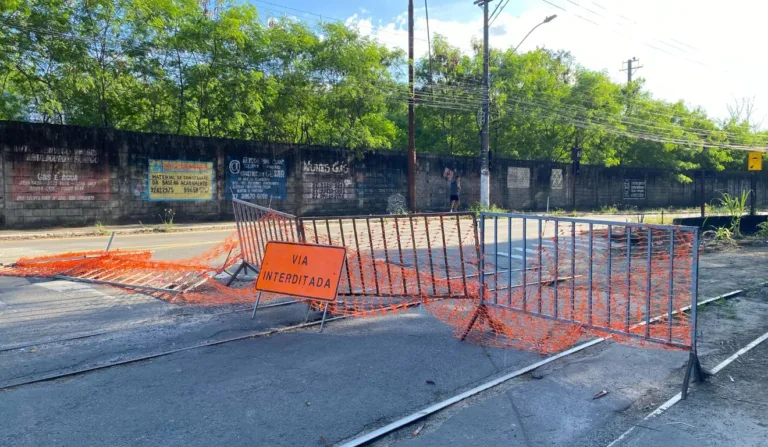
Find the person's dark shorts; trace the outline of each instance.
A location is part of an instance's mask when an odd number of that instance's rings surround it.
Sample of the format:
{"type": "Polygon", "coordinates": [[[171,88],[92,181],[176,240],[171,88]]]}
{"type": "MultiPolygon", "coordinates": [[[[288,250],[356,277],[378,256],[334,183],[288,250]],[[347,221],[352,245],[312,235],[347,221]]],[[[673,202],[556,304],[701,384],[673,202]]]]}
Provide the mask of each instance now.
{"type": "Polygon", "coordinates": [[[459,199],[458,195],[451,195],[450,198],[451,201],[459,201],[459,199]]]}

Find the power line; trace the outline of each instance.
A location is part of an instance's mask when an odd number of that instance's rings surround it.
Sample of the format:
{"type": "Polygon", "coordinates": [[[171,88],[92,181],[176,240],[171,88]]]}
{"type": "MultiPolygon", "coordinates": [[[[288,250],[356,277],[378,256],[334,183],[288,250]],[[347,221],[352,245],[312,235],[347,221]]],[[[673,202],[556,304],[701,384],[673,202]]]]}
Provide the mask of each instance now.
{"type": "MultiPolygon", "coordinates": [[[[563,108],[578,111],[584,113],[588,113],[605,114],[605,112],[595,108],[593,102],[570,97],[567,97],[559,102],[557,106],[563,108]],[[586,104],[592,107],[575,107],[568,103],[586,104]]],[[[640,125],[662,129],[667,129],[659,126],[659,121],[650,121],[639,118],[626,115],[615,115],[617,116],[606,115],[613,119],[617,119],[629,125],[640,125]]],[[[668,123],[672,126],[694,133],[698,133],[704,135],[709,135],[713,133],[722,133],[731,137],[743,138],[743,137],[724,130],[716,130],[710,131],[682,126],[683,125],[668,123]]],[[[678,120],[684,117],[678,114],[661,113],[645,108],[641,108],[638,112],[671,120],[678,120]]],[[[471,101],[476,105],[481,101],[478,97],[479,93],[479,89],[474,89],[474,95],[471,88],[465,90],[461,88],[460,92],[466,92],[471,101]]],[[[549,106],[549,104],[512,93],[508,92],[502,92],[513,98],[527,100],[540,105],[549,106]]],[[[544,95],[544,93],[530,92],[535,96],[544,95]]],[[[760,136],[756,139],[768,139],[768,136],[760,136]]],[[[635,105],[641,105],[645,103],[639,103],[635,105]]],[[[543,98],[544,101],[550,98],[543,98]]]]}
{"type": "MultiPolygon", "coordinates": [[[[642,40],[628,35],[627,34],[605,26],[575,12],[562,6],[556,4],[549,0],[541,0],[551,6],[552,6],[578,18],[600,28],[606,29],[617,35],[626,39],[636,41],[650,48],[676,59],[683,59],[689,62],[710,68],[719,69],[715,67],[712,67],[701,61],[689,58],[684,54],[675,54],[670,52],[650,43],[646,40],[642,40]]],[[[571,3],[582,9],[584,8],[580,4],[567,0],[571,3]]],[[[664,43],[665,42],[655,39],[654,40],[664,43]]]]}
{"type": "Polygon", "coordinates": [[[501,1],[494,10],[492,14],[490,19],[489,26],[493,24],[497,17],[498,17],[509,2],[509,0],[501,0],[501,1]]]}
{"type": "MultiPolygon", "coordinates": [[[[614,15],[618,17],[624,21],[638,28],[642,28],[647,30],[648,28],[642,25],[633,19],[627,17],[622,14],[613,11],[598,3],[594,1],[591,1],[592,4],[600,8],[605,11],[614,15]]],[[[669,40],[683,46],[687,47],[692,50],[696,51],[700,51],[699,49],[684,42],[671,37],[669,37],[669,40]]],[[[675,48],[680,49],[678,46],[672,46],[675,48]]],[[[571,2],[575,4],[577,3],[571,2]]]]}
{"type": "MultiPolygon", "coordinates": [[[[418,101],[419,105],[425,105],[468,112],[473,112],[481,104],[481,100],[471,94],[471,90],[443,85],[433,85],[430,93],[418,92],[414,94],[418,101]],[[433,92],[435,88],[451,91],[456,96],[450,97],[443,95],[437,95],[433,92]]],[[[671,128],[661,127],[655,122],[624,116],[614,116],[601,114],[599,110],[570,106],[563,104],[557,104],[559,108],[573,111],[575,117],[580,117],[586,114],[593,114],[593,118],[588,118],[592,123],[596,119],[615,121],[626,126],[639,126],[654,130],[668,132],[675,129],[683,130],[701,137],[708,137],[725,135],[733,139],[731,133],[720,130],[710,131],[699,129],[686,128],[678,125],[671,125],[671,128]]],[[[375,86],[380,92],[392,94],[403,94],[402,99],[408,99],[407,87],[396,84],[390,87],[375,86]]],[[[513,95],[509,95],[512,101],[522,102],[530,107],[545,108],[553,107],[551,105],[513,95]]],[[[256,67],[249,67],[238,64],[229,64],[225,62],[216,62],[216,65],[240,70],[245,69],[260,70],[256,67]]],[[[306,80],[310,82],[314,81],[323,83],[328,82],[329,78],[318,76],[307,76],[306,80]]],[[[281,91],[308,88],[315,88],[319,86],[308,85],[310,86],[281,86],[281,91]]],[[[355,79],[339,74],[346,80],[355,79]]],[[[197,58],[194,63],[202,63],[197,58]]],[[[185,56],[184,61],[190,62],[185,56]]]]}
{"type": "MultiPolygon", "coordinates": [[[[346,25],[348,21],[323,15],[293,7],[286,6],[263,0],[253,0],[254,2],[259,3],[266,4],[275,7],[281,8],[290,11],[299,12],[308,15],[318,17],[318,19],[312,19],[310,20],[321,21],[328,19],[331,21],[346,25]]],[[[382,32],[401,37],[400,33],[380,28],[376,28],[374,32],[382,32]]],[[[414,37],[415,40],[424,41],[426,40],[420,38],[414,37]]],[[[277,11],[271,10],[274,12],[283,12],[281,11],[277,11]]]]}
{"type": "MultiPolygon", "coordinates": [[[[459,105],[456,98],[437,98],[433,95],[417,94],[421,100],[420,104],[447,109],[452,109],[467,112],[473,112],[478,101],[471,96],[471,88],[459,88],[444,85],[440,87],[467,95],[463,98],[459,97],[458,101],[465,101],[459,105]]],[[[569,108],[575,110],[574,117],[570,118],[574,123],[593,126],[598,125],[605,129],[609,129],[613,132],[625,132],[620,129],[610,128],[604,123],[595,123],[592,118],[585,118],[590,121],[583,121],[583,117],[578,114],[594,113],[600,118],[598,112],[589,109],[564,106],[561,103],[560,107],[569,108]]],[[[634,119],[634,123],[627,117],[609,117],[605,119],[615,120],[628,126],[633,125],[646,127],[650,129],[661,130],[667,132],[674,129],[660,128],[657,123],[634,119]]],[[[229,64],[217,61],[202,61],[193,55],[185,56],[184,60],[189,63],[191,58],[194,63],[215,63],[221,66],[228,66],[239,69],[264,70],[264,66],[258,67],[229,64]]],[[[721,136],[729,133],[722,131],[708,131],[696,129],[693,131],[701,136],[721,136]]],[[[639,134],[630,134],[634,138],[658,140],[664,138],[653,134],[645,133],[639,134]]],[[[77,38],[81,40],[99,43],[104,43],[99,39],[90,39],[84,36],[76,36],[58,33],[58,35],[71,39],[77,38]]],[[[530,100],[525,106],[530,110],[544,108],[549,106],[530,100]]],[[[308,81],[328,82],[328,78],[319,77],[307,77],[308,81]]],[[[711,147],[745,148],[753,146],[735,145],[721,145],[711,147]]],[[[389,94],[396,94],[400,86],[395,85],[389,89],[389,94]]],[[[665,139],[664,141],[680,144],[680,140],[665,139]]],[[[295,88],[292,86],[281,86],[286,89],[295,88]]],[[[509,110],[509,107],[502,106],[501,110],[509,110]]],[[[522,101],[517,97],[513,96],[513,100],[522,101]]],[[[128,47],[124,46],[119,47],[123,50],[128,47]]],[[[353,79],[346,76],[346,80],[353,79]]],[[[343,73],[338,76],[345,77],[343,73]]],[[[563,114],[558,114],[562,119],[563,114]]],[[[680,127],[673,124],[674,128],[680,127]]],[[[311,89],[318,86],[310,86],[311,89]]]]}
{"type": "MultiPolygon", "coordinates": [[[[450,91],[458,97],[442,97],[439,101],[435,101],[436,96],[433,90],[429,97],[421,92],[421,98],[430,100],[434,103],[442,106],[449,105],[455,105],[457,100],[462,100],[470,107],[477,107],[481,103],[477,96],[473,96],[471,88],[464,88],[447,85],[435,84],[432,89],[437,88],[450,91]]],[[[626,116],[619,116],[603,115],[603,119],[614,120],[629,126],[640,126],[657,130],[670,131],[665,127],[660,127],[657,122],[643,120],[626,116]]],[[[264,70],[264,67],[245,66],[240,64],[231,64],[219,61],[203,61],[191,55],[179,59],[189,64],[191,59],[193,63],[210,63],[219,66],[237,69],[264,70]]],[[[720,135],[724,134],[733,139],[734,135],[721,130],[709,131],[698,129],[687,128],[677,125],[672,126],[705,137],[714,134],[720,135]]],[[[569,106],[561,103],[557,107],[573,110],[577,115],[588,113],[601,116],[601,112],[591,108],[569,106]]],[[[328,78],[308,76],[307,81],[327,82],[328,78]]],[[[529,103],[539,106],[549,107],[548,104],[528,99],[529,103]]],[[[668,115],[647,111],[651,114],[673,117],[673,115],[668,115]]],[[[520,100],[527,100],[514,94],[510,97],[520,100]]],[[[462,110],[473,111],[463,106],[462,110]]],[[[396,84],[393,88],[400,88],[396,84]]],[[[344,73],[338,76],[345,77],[344,73]]]]}
{"type": "Polygon", "coordinates": [[[428,48],[429,66],[429,75],[428,77],[430,84],[432,79],[432,59],[431,40],[429,26],[429,17],[428,4],[427,0],[424,0],[425,8],[427,35],[428,48]]]}

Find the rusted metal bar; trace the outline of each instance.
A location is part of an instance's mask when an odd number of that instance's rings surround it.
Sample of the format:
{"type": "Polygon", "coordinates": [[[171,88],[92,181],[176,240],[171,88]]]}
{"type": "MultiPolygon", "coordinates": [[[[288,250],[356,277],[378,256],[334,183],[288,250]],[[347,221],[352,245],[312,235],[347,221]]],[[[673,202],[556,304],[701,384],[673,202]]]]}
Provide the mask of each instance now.
{"type": "Polygon", "coordinates": [[[359,274],[360,272],[361,284],[364,291],[366,289],[364,276],[361,256],[361,252],[357,232],[356,219],[353,218],[352,221],[354,237],[355,245],[355,251],[357,254],[358,264],[359,274]]]}
{"type": "Polygon", "coordinates": [[[459,243],[460,265],[464,295],[464,296],[468,296],[467,278],[465,268],[465,264],[463,244],[463,236],[461,231],[460,220],[459,216],[456,216],[456,221],[458,236],[459,243]]]}
{"type": "Polygon", "coordinates": [[[370,223],[370,217],[365,219],[367,229],[370,247],[371,258],[371,262],[373,267],[375,286],[376,291],[377,295],[380,294],[379,280],[375,254],[370,223]]]}
{"type": "Polygon", "coordinates": [[[433,294],[437,295],[435,276],[434,272],[433,259],[431,245],[431,239],[429,231],[429,224],[428,217],[424,216],[425,230],[427,245],[427,255],[429,263],[430,272],[430,276],[432,284],[433,294]]]}
{"type": "Polygon", "coordinates": [[[446,280],[448,292],[448,295],[451,295],[450,273],[448,260],[447,247],[445,235],[445,229],[444,220],[441,214],[439,218],[440,222],[441,232],[443,247],[443,251],[445,267],[446,280]]]}
{"type": "Polygon", "coordinates": [[[408,293],[406,280],[405,275],[404,259],[403,254],[401,242],[401,236],[400,234],[398,217],[395,217],[394,220],[396,233],[396,237],[399,256],[400,264],[401,276],[403,287],[403,293],[408,293]]]}
{"type": "Polygon", "coordinates": [[[421,286],[421,278],[419,270],[419,266],[417,250],[413,222],[414,216],[410,215],[408,216],[411,232],[411,236],[413,245],[414,263],[415,268],[416,272],[417,281],[416,282],[419,295],[421,295],[422,291],[421,286]]]}
{"type": "MultiPolygon", "coordinates": [[[[352,285],[350,267],[348,260],[344,264],[344,269],[346,273],[348,284],[350,294],[352,294],[352,285]]],[[[343,223],[341,219],[338,219],[342,246],[346,247],[346,240],[345,242],[343,223]]]]}
{"type": "Polygon", "coordinates": [[[390,262],[388,254],[388,248],[386,235],[386,231],[383,218],[380,218],[380,223],[382,234],[382,238],[384,245],[384,249],[385,261],[390,292],[390,297],[394,293],[391,273],[390,262]]]}

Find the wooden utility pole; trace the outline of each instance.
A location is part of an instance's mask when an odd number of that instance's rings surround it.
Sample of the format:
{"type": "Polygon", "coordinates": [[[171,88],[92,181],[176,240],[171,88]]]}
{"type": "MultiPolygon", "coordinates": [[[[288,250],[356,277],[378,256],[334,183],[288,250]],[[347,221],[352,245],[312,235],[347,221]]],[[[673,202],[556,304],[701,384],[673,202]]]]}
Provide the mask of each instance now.
{"type": "Polygon", "coordinates": [[[414,9],[413,0],[409,0],[408,11],[408,55],[408,80],[409,78],[408,89],[409,96],[408,103],[408,159],[407,163],[408,185],[408,205],[411,212],[416,212],[416,198],[415,187],[416,165],[415,138],[415,118],[414,103],[415,99],[414,92],[414,9]]]}
{"type": "Polygon", "coordinates": [[[481,205],[486,207],[490,205],[490,188],[489,155],[489,24],[489,4],[491,0],[475,0],[474,4],[483,7],[483,62],[482,95],[481,126],[481,153],[480,198],[481,205]]]}
{"type": "Polygon", "coordinates": [[[627,69],[622,69],[619,71],[627,71],[627,85],[631,84],[633,75],[636,71],[644,67],[640,65],[635,65],[635,63],[639,63],[639,60],[634,57],[632,59],[628,59],[625,63],[627,64],[627,69]]]}

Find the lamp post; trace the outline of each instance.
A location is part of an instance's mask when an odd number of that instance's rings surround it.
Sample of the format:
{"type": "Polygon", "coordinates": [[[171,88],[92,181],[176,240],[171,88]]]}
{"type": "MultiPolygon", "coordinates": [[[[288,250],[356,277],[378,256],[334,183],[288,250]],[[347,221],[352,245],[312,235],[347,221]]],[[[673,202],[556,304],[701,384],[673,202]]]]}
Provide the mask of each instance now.
{"type": "MultiPolygon", "coordinates": [[[[490,205],[490,181],[489,158],[489,57],[488,4],[491,0],[476,0],[475,4],[484,8],[484,28],[483,61],[482,97],[481,128],[481,162],[480,193],[481,205],[486,207],[490,205]]],[[[550,22],[558,16],[553,14],[547,17],[529,31],[513,51],[515,53],[520,46],[535,29],[542,25],[550,22]]]]}
{"type": "Polygon", "coordinates": [[[545,19],[540,23],[535,26],[531,29],[514,49],[513,51],[516,52],[517,50],[533,31],[537,29],[538,27],[542,25],[550,22],[556,18],[557,16],[558,15],[554,14],[553,15],[545,17],[545,19]]]}

